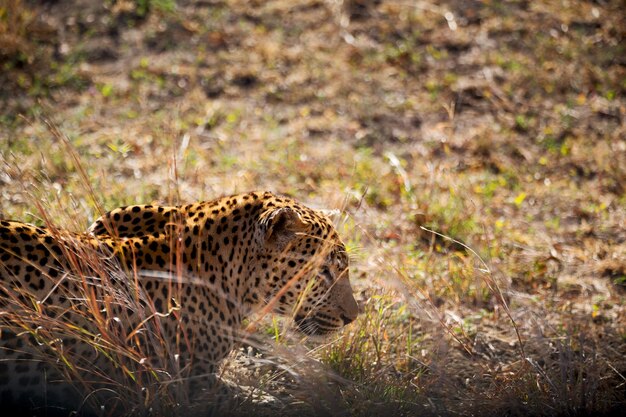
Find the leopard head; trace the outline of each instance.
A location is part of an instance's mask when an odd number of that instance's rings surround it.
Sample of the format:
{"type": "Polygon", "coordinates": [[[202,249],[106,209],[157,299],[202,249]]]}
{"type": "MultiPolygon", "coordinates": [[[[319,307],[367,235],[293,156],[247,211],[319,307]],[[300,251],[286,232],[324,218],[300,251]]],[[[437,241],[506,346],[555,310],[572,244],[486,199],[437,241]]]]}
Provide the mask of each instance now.
{"type": "Polygon", "coordinates": [[[266,301],[273,304],[273,310],[281,314],[292,316],[299,330],[307,334],[324,334],[334,331],[355,320],[358,314],[358,307],[353,295],[349,279],[349,258],[344,245],[329,218],[320,212],[297,205],[271,208],[262,215],[264,227],[263,231],[264,249],[261,259],[261,269],[262,279],[267,286],[266,301]]]}

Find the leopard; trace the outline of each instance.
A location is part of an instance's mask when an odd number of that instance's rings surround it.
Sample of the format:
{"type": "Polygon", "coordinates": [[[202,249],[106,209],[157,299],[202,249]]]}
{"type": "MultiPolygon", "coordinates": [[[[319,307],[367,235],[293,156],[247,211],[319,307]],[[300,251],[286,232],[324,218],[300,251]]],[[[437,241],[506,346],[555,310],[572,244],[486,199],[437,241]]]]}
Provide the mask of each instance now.
{"type": "Polygon", "coordinates": [[[51,415],[51,410],[74,411],[83,408],[116,414],[110,395],[98,396],[94,392],[116,392],[115,399],[126,398],[115,390],[123,390],[116,377],[157,384],[167,378],[185,381],[184,390],[198,393],[213,384],[221,362],[248,336],[256,315],[273,313],[288,317],[298,331],[307,336],[321,336],[335,332],[357,319],[359,311],[349,278],[349,255],[330,217],[325,212],[309,208],[294,199],[266,191],[256,191],[183,205],[131,205],[114,209],[98,218],[85,232],[78,233],[56,228],[49,222],[42,226],[0,219],[0,404],[34,415],[51,415]]]}

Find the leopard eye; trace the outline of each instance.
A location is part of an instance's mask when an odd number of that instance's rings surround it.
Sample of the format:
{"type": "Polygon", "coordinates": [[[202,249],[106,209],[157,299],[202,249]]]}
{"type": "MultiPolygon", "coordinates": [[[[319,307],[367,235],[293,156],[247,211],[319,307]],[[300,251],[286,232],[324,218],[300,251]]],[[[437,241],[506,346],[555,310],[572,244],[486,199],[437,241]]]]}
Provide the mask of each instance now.
{"type": "Polygon", "coordinates": [[[342,250],[338,252],[336,258],[335,256],[336,261],[335,262],[337,263],[340,270],[343,270],[347,268],[349,263],[348,260],[349,258],[346,251],[342,250]]]}
{"type": "Polygon", "coordinates": [[[349,264],[347,258],[338,258],[335,262],[339,271],[342,273],[348,268],[349,264]]]}
{"type": "Polygon", "coordinates": [[[334,282],[334,278],[328,267],[325,266],[320,269],[320,273],[328,283],[332,284],[334,282]]]}

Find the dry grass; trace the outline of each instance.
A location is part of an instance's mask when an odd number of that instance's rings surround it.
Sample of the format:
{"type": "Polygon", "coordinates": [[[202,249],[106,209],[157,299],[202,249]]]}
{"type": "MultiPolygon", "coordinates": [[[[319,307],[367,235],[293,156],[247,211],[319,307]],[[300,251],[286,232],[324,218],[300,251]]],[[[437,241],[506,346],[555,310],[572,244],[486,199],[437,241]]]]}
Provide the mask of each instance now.
{"type": "Polygon", "coordinates": [[[623,299],[626,276],[626,160],[624,15],[620,1],[360,2],[274,1],[251,4],[241,1],[187,3],[137,12],[137,2],[115,2],[106,10],[87,0],[79,11],[61,4],[17,10],[55,29],[46,41],[32,39],[33,52],[43,67],[24,68],[2,55],[10,87],[2,92],[0,211],[3,217],[55,225],[75,231],[85,230],[100,210],[137,202],[177,203],[253,189],[268,189],[289,194],[310,205],[344,209],[340,226],[353,260],[351,275],[363,312],[358,321],[327,341],[309,341],[292,332],[286,323],[266,318],[251,348],[225,366],[225,378],[255,389],[240,392],[228,406],[231,413],[337,414],[378,415],[384,411],[399,415],[600,415],[624,407],[626,322],[623,299]],[[42,121],[41,114],[58,126],[80,158],[76,160],[42,121]]]}

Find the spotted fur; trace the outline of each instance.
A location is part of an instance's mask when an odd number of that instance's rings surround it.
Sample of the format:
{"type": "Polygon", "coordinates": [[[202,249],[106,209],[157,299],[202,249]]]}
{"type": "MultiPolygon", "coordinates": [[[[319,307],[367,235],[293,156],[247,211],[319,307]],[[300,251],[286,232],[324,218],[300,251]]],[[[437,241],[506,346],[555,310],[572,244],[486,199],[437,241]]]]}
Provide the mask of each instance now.
{"type": "Polygon", "coordinates": [[[244,319],[260,309],[269,309],[292,317],[300,330],[308,334],[322,334],[334,331],[355,319],[358,312],[348,278],[348,258],[345,248],[331,222],[326,216],[291,199],[266,192],[252,192],[205,202],[173,207],[138,205],[115,209],[98,219],[83,235],[11,221],[0,221],[0,299],[2,335],[0,339],[0,399],[2,403],[34,408],[49,404],[72,408],[83,393],[74,386],[54,383],[74,376],[82,378],[95,370],[104,376],[122,372],[151,381],[160,379],[145,369],[143,360],[132,362],[132,369],[111,369],[112,358],[92,347],[98,343],[106,347],[109,333],[120,336],[132,352],[140,348],[150,353],[149,363],[154,364],[156,358],[167,358],[157,366],[167,368],[172,362],[184,378],[209,385],[202,377],[215,374],[218,363],[235,347],[244,319]],[[65,355],[78,365],[71,367],[49,359],[65,355]]]}

